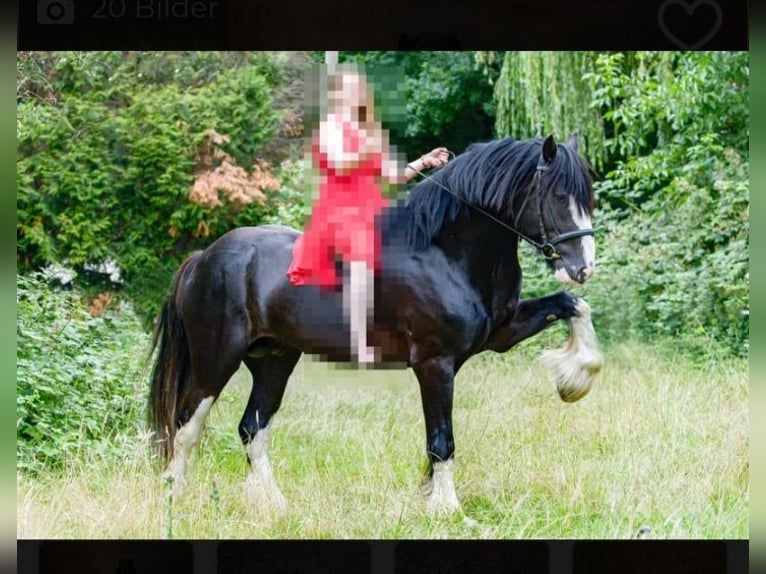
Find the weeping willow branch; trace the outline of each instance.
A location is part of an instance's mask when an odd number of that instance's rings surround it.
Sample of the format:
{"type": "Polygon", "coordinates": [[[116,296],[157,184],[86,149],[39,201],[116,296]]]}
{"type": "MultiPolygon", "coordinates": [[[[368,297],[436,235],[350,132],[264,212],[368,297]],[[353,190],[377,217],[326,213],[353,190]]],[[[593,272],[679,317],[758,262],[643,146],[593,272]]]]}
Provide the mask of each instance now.
{"type": "Polygon", "coordinates": [[[603,163],[605,149],[604,125],[599,110],[594,107],[591,89],[583,77],[587,73],[593,71],[597,53],[591,52],[509,52],[504,55],[499,75],[495,83],[496,129],[498,137],[512,136],[520,138],[538,137],[553,133],[558,139],[564,139],[576,131],[579,135],[583,151],[597,168],[603,163]]]}

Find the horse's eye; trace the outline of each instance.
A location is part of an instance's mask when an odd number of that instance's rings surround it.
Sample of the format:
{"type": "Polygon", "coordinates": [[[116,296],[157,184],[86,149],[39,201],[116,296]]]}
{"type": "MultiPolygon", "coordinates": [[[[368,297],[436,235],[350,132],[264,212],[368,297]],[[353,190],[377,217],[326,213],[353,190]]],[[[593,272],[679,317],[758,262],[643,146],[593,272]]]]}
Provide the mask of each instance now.
{"type": "Polygon", "coordinates": [[[558,204],[565,205],[568,203],[568,196],[565,194],[555,194],[555,198],[558,204]]]}

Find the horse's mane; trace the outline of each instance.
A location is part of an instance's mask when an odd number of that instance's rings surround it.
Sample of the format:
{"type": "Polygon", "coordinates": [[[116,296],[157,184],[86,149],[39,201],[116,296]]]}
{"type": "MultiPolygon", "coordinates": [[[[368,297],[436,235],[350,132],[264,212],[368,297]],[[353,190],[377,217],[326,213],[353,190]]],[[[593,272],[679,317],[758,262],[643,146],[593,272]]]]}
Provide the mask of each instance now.
{"type": "MultiPolygon", "coordinates": [[[[431,243],[448,223],[464,221],[471,216],[471,208],[437,185],[443,185],[469,202],[488,211],[509,223],[513,221],[515,199],[528,191],[541,155],[543,139],[521,140],[507,138],[490,142],[474,144],[439,170],[429,176],[438,183],[424,179],[414,186],[404,201],[404,214],[401,206],[396,210],[408,220],[406,241],[410,249],[423,249],[431,243]]],[[[593,200],[589,165],[571,148],[559,143],[556,157],[545,173],[550,186],[562,186],[572,193],[576,202],[585,213],[592,214],[593,200]]]]}

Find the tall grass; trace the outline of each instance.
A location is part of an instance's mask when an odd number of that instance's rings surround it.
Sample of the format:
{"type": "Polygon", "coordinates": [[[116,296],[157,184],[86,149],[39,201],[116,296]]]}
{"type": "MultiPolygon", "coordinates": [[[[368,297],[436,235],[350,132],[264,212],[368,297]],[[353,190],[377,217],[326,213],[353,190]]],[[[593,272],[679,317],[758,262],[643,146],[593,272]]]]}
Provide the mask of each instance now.
{"type": "Polygon", "coordinates": [[[699,363],[635,342],[606,350],[607,366],[589,395],[574,405],[560,402],[552,382],[536,360],[539,341],[505,355],[487,354],[472,358],[457,377],[454,418],[457,454],[456,491],[472,524],[458,516],[438,519],[426,517],[420,486],[424,459],[424,427],[417,382],[410,371],[359,372],[343,370],[305,358],[298,364],[272,428],[271,462],[289,507],[284,516],[268,517],[247,506],[244,496],[246,463],[236,430],[251,385],[248,373],[241,370],[226,387],[210,416],[206,432],[192,460],[186,496],[169,507],[165,488],[148,456],[148,439],[137,425],[118,457],[112,449],[82,451],[67,462],[65,471],[34,479],[19,475],[17,495],[18,538],[168,538],[184,538],[630,538],[645,524],[659,538],[748,538],[748,378],[746,361],[699,363]]]}

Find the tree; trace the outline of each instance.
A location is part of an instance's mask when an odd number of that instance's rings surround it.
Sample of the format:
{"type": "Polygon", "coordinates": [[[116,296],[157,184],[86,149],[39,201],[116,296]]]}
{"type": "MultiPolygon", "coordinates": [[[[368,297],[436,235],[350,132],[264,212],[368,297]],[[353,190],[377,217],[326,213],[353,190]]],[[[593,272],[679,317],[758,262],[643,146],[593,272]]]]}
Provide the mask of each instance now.
{"type": "Polygon", "coordinates": [[[272,107],[277,65],[271,55],[231,53],[22,53],[18,55],[17,113],[18,121],[17,263],[20,271],[32,271],[53,263],[65,263],[79,272],[110,259],[119,267],[137,310],[150,322],[179,261],[193,249],[203,247],[225,231],[244,222],[259,223],[265,211],[266,192],[280,186],[259,153],[276,130],[279,117],[272,107]]]}
{"type": "Polygon", "coordinates": [[[494,108],[492,101],[492,88],[472,52],[340,52],[340,61],[354,61],[365,65],[378,83],[376,93],[381,100],[384,124],[392,131],[392,140],[403,148],[408,156],[423,153],[437,146],[444,146],[459,154],[472,143],[493,138],[494,108]]]}
{"type": "Polygon", "coordinates": [[[593,52],[508,52],[502,55],[484,52],[479,54],[478,60],[488,69],[500,60],[499,74],[494,79],[494,99],[496,106],[495,127],[498,137],[512,136],[521,139],[544,136],[552,133],[559,139],[563,140],[577,131],[584,152],[596,166],[601,166],[604,160],[605,140],[605,127],[598,109],[593,106],[592,94],[586,81],[586,74],[592,71],[598,54],[593,52]]]}

